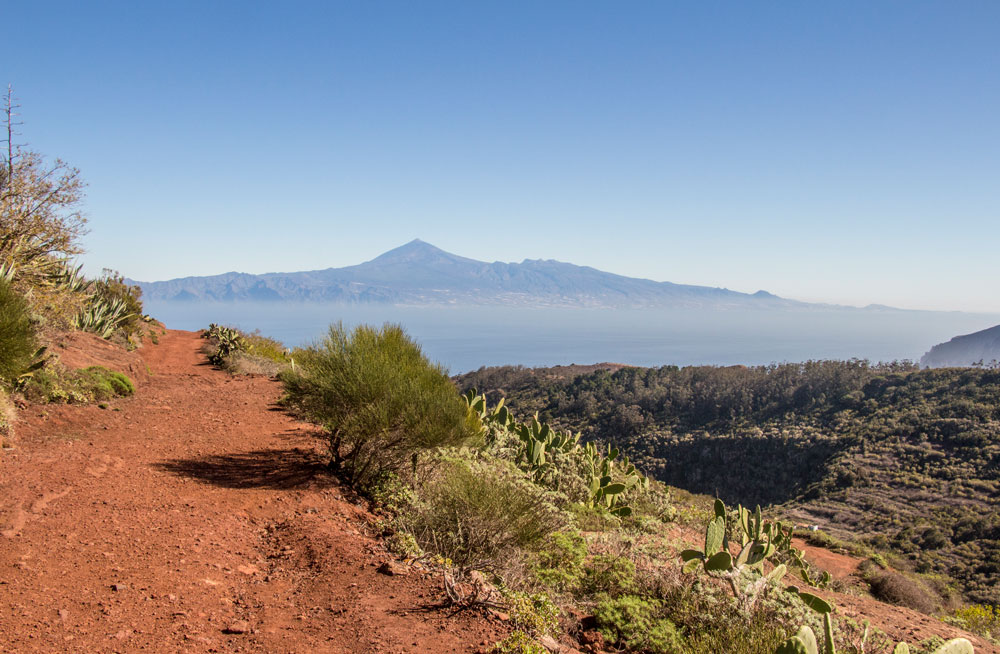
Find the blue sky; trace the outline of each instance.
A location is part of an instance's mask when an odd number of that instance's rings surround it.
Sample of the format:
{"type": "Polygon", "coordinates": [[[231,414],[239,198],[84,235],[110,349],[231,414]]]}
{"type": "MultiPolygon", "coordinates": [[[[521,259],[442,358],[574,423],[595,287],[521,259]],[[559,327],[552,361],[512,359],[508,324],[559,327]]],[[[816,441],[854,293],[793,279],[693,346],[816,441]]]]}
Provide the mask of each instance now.
{"type": "Polygon", "coordinates": [[[20,130],[33,149],[78,166],[89,185],[86,208],[91,223],[83,262],[92,274],[107,266],[143,281],[217,273],[303,270],[354,264],[417,237],[460,255],[486,260],[558,259],[634,276],[846,304],[1000,312],[1000,39],[1000,2],[377,2],[3,2],[4,51],[0,82],[12,84],[26,124],[20,130]]]}

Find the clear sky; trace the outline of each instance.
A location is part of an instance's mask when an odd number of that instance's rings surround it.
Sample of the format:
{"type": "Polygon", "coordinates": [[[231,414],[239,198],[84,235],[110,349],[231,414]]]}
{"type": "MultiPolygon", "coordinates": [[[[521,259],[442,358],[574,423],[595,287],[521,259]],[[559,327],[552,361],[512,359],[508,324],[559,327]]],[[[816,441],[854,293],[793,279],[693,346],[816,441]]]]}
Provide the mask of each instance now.
{"type": "Polygon", "coordinates": [[[0,0],[3,41],[0,82],[12,84],[24,115],[23,138],[36,150],[78,166],[88,184],[85,268],[92,274],[107,266],[145,281],[232,271],[262,273],[353,265],[417,237],[454,253],[483,260],[557,259],[633,276],[756,291],[811,301],[998,312],[1000,299],[1000,2],[813,2],[468,2],[221,2],[61,2],[0,0]]]}

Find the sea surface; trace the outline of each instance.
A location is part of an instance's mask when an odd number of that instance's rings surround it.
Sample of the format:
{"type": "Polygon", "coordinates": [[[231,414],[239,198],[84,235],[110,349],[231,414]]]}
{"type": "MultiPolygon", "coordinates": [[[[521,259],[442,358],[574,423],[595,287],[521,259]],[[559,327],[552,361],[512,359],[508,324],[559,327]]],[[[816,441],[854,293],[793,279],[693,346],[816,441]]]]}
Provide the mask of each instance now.
{"type": "Polygon", "coordinates": [[[778,310],[718,310],[714,309],[646,310],[522,308],[487,306],[453,306],[335,305],[315,303],[205,303],[149,301],[144,309],[171,328],[193,330],[205,328],[212,322],[260,332],[293,347],[320,340],[333,322],[343,321],[343,325],[401,323],[431,359],[445,365],[454,374],[494,365],[517,364],[536,366],[614,362],[641,366],[763,364],[821,359],[917,360],[936,343],[1000,324],[1000,315],[917,311],[842,309],[778,310]]]}

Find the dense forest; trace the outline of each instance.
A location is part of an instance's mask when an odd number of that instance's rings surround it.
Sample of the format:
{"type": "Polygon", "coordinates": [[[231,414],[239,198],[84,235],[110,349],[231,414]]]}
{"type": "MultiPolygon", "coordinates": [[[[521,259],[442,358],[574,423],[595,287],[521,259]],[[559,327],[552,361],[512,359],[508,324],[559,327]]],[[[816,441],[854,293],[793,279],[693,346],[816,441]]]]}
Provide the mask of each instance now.
{"type": "Polygon", "coordinates": [[[911,560],[914,570],[949,576],[970,600],[1000,605],[1000,370],[965,368],[921,370],[909,362],[882,364],[854,361],[822,361],[754,367],[616,367],[574,375],[572,369],[485,368],[456,378],[461,388],[478,388],[494,399],[502,396],[521,413],[537,411],[542,419],[583,432],[585,439],[621,443],[644,471],[669,484],[695,492],[714,494],[729,502],[770,505],[802,524],[819,524],[824,530],[858,539],[911,560]]]}

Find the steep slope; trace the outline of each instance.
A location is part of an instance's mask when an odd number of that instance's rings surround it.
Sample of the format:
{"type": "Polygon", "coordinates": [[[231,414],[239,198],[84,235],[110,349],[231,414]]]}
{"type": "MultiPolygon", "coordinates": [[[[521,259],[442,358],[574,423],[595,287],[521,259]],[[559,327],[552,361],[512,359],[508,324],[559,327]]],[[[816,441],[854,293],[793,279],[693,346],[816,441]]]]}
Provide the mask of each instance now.
{"type": "Polygon", "coordinates": [[[484,262],[453,255],[417,239],[360,265],[316,271],[254,275],[233,272],[209,277],[192,277],[160,282],[138,282],[147,300],[290,300],[356,302],[386,302],[410,304],[494,304],[539,306],[642,307],[677,307],[726,306],[785,307],[803,305],[762,291],[754,294],[739,293],[727,289],[675,284],[621,276],[582,266],[550,260],[526,260],[521,263],[484,262]]]}
{"type": "Polygon", "coordinates": [[[921,365],[929,368],[970,366],[980,362],[987,364],[1000,360],[1000,325],[971,334],[956,336],[947,342],[936,345],[921,358],[921,365]]]}
{"type": "Polygon", "coordinates": [[[440,582],[412,567],[406,576],[385,576],[375,570],[388,557],[376,540],[365,535],[367,515],[326,472],[310,426],[297,423],[273,407],[279,385],[263,378],[233,378],[204,364],[196,333],[171,331],[141,353],[152,374],[136,396],[110,407],[48,406],[28,410],[19,429],[19,446],[0,457],[0,641],[8,652],[196,652],[229,651],[280,653],[471,652],[502,637],[503,629],[468,611],[456,615],[440,606],[440,582]]]}
{"type": "Polygon", "coordinates": [[[756,367],[626,368],[596,371],[573,378],[558,377],[545,369],[496,368],[478,371],[456,378],[461,388],[494,389],[490,398],[503,395],[513,410],[525,413],[539,411],[542,418],[583,432],[585,438],[621,444],[644,471],[661,481],[690,491],[718,496],[730,503],[775,505],[802,524],[816,524],[837,536],[868,540],[873,546],[905,556],[917,570],[950,576],[970,601],[1000,603],[1000,515],[996,510],[1000,487],[1000,371],[968,369],[917,370],[897,364],[874,365],[851,361],[756,367]]]}

